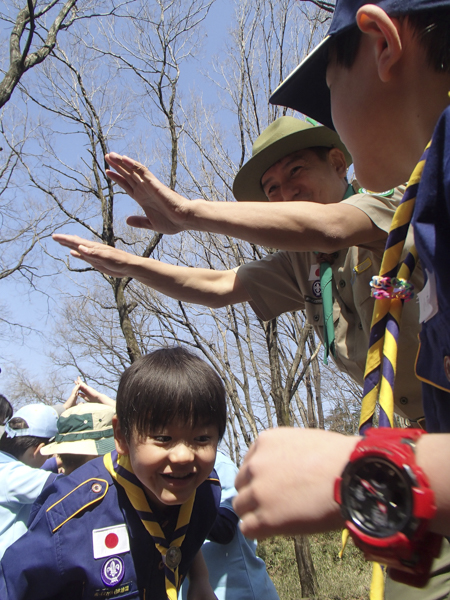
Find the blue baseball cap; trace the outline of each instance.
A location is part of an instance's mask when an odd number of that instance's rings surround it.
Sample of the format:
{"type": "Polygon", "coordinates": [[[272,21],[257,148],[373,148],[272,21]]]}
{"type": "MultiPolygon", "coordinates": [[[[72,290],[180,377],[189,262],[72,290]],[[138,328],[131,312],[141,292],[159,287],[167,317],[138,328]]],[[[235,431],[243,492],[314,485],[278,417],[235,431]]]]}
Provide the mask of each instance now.
{"type": "Polygon", "coordinates": [[[398,16],[406,14],[443,8],[450,8],[450,0],[337,0],[334,13],[330,27],[325,38],[297,67],[279,86],[274,92],[269,100],[271,104],[284,106],[298,111],[316,120],[329,128],[335,129],[331,117],[330,94],[326,82],[326,72],[328,61],[328,54],[331,40],[338,35],[356,26],[356,14],[361,7],[367,4],[375,4],[384,10],[387,14],[398,16]]]}
{"type": "Polygon", "coordinates": [[[52,438],[57,434],[58,430],[57,425],[58,415],[54,408],[50,406],[42,404],[33,404],[22,407],[14,414],[13,418],[18,417],[22,418],[27,423],[28,427],[23,429],[14,429],[9,426],[9,421],[5,426],[5,431],[10,438],[25,436],[29,436],[47,438],[52,438]]]}

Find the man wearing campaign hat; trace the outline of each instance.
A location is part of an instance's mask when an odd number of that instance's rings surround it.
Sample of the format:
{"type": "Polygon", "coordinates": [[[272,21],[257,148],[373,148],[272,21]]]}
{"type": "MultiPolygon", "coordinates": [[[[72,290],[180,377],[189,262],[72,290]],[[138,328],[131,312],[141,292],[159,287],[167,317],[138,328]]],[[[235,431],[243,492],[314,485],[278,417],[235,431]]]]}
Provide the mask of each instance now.
{"type": "Polygon", "coordinates": [[[16,412],[15,416],[6,423],[4,432],[0,440],[0,476],[2,483],[0,487],[0,558],[11,544],[26,532],[28,519],[32,505],[39,495],[46,484],[50,483],[56,475],[40,469],[46,459],[40,452],[48,442],[57,432],[57,412],[50,406],[39,404],[34,404],[23,407],[16,412]]]}
{"type": "MultiPolygon", "coordinates": [[[[133,224],[171,232],[190,229],[214,231],[283,250],[233,270],[223,271],[181,267],[132,255],[115,248],[73,236],[57,235],[56,240],[72,249],[72,255],[85,260],[101,271],[117,277],[130,276],[160,292],[179,300],[216,307],[248,301],[261,319],[268,320],[288,311],[305,310],[309,321],[325,346],[325,357],[331,353],[340,369],[362,384],[373,303],[368,282],[378,271],[387,235],[399,196],[392,191],[384,197],[372,195],[348,184],[346,177],[352,158],[336,133],[328,128],[285,116],[272,123],[254,142],[252,157],[236,175],[233,192],[238,202],[189,201],[164,186],[142,165],[125,157],[110,155],[109,161],[120,169],[121,174],[109,172],[144,208],[148,217],[133,217],[133,224]],[[161,220],[157,226],[155,220],[157,215],[161,220]]],[[[420,392],[411,366],[407,372],[401,368],[398,377],[403,389],[395,398],[397,412],[413,420],[422,417],[420,392]]],[[[417,344],[418,324],[415,328],[406,326],[400,350],[412,358],[417,344]]],[[[417,322],[415,302],[406,306],[404,318],[407,323],[417,322]]],[[[419,272],[414,282],[420,290],[422,281],[419,272]]]]}

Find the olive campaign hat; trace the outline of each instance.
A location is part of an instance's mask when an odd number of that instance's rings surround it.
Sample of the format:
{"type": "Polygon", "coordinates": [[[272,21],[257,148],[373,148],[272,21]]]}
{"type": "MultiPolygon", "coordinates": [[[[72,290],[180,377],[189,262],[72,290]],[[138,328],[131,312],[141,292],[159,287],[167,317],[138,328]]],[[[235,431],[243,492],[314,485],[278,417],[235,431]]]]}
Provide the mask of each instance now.
{"type": "Polygon", "coordinates": [[[112,419],[115,413],[115,409],[107,405],[82,403],[68,409],[62,413],[58,420],[58,431],[53,441],[41,449],[41,454],[46,456],[54,454],[70,454],[100,456],[108,453],[115,448],[112,423],[112,419]]]}
{"type": "Polygon", "coordinates": [[[233,186],[233,194],[238,201],[268,201],[261,187],[261,178],[268,169],[281,159],[296,151],[314,147],[339,148],[344,154],[348,168],[352,162],[351,156],[335,131],[323,126],[315,126],[309,123],[290,116],[282,116],[269,125],[255,141],[252,148],[252,157],[240,170],[237,174],[233,186]]]}
{"type": "Polygon", "coordinates": [[[363,5],[374,4],[383,9],[387,14],[396,16],[444,8],[450,9],[450,0],[337,0],[330,27],[325,38],[297,67],[280,85],[274,92],[269,100],[271,104],[284,106],[298,111],[314,119],[330,128],[334,128],[331,115],[330,93],[326,83],[326,73],[330,43],[338,35],[356,26],[356,14],[363,5]]]}

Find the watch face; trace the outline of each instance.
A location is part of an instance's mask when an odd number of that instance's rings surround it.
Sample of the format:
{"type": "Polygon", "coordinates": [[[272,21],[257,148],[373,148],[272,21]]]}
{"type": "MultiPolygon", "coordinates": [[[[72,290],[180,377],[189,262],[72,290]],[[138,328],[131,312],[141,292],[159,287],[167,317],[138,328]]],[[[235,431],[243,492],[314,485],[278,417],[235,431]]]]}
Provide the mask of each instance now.
{"type": "Polygon", "coordinates": [[[388,537],[407,528],[412,514],[412,499],[411,482],[405,472],[387,460],[377,457],[366,457],[359,461],[349,464],[343,475],[341,491],[342,497],[342,506],[345,519],[351,521],[363,532],[373,537],[381,538],[388,537]]]}

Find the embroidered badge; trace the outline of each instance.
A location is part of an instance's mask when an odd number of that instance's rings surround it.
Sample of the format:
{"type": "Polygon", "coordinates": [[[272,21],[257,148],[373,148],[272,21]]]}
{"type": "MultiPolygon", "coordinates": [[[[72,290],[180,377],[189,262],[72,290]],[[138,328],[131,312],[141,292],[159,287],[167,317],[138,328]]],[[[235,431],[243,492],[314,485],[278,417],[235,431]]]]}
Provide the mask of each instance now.
{"type": "Polygon", "coordinates": [[[103,558],[127,552],[130,550],[128,534],[125,523],[104,528],[93,530],[92,534],[93,544],[93,553],[94,559],[103,558]]]}
{"type": "Polygon", "coordinates": [[[312,291],[315,297],[321,297],[321,288],[320,281],[318,280],[314,282],[312,286],[312,291]]]}
{"type": "Polygon", "coordinates": [[[320,275],[320,265],[319,263],[315,263],[310,266],[309,281],[311,281],[319,279],[320,275]]]}
{"type": "Polygon", "coordinates": [[[101,571],[101,577],[103,582],[106,586],[111,587],[115,586],[121,582],[124,576],[125,571],[124,568],[124,564],[121,558],[117,556],[115,556],[108,559],[103,565],[101,571]]]}

